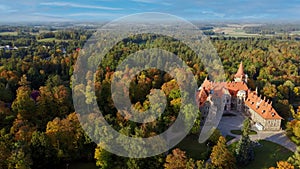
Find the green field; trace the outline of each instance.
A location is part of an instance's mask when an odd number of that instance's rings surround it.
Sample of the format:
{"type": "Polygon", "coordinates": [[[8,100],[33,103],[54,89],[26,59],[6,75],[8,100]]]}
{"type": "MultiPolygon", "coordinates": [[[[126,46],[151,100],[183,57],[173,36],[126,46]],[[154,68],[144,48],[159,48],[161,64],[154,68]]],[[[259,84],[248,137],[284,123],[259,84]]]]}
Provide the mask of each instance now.
{"type": "Polygon", "coordinates": [[[36,40],[39,42],[49,42],[56,41],[58,42],[63,41],[55,38],[45,38],[43,39],[36,40]]]}
{"type": "Polygon", "coordinates": [[[0,32],[0,35],[5,36],[16,36],[19,34],[16,32],[0,32]]]}
{"type": "Polygon", "coordinates": [[[180,148],[181,150],[186,151],[186,154],[187,156],[196,160],[203,160],[207,158],[209,154],[209,150],[208,146],[204,143],[200,144],[198,141],[198,135],[189,135],[180,142],[176,147],[180,148]]]}
{"type": "MultiPolygon", "coordinates": [[[[291,156],[293,153],[289,150],[282,146],[275,143],[268,141],[262,140],[258,142],[262,145],[254,149],[255,153],[255,159],[250,164],[245,167],[240,167],[240,169],[268,169],[269,167],[276,166],[276,162],[283,160],[287,160],[289,156],[291,156]]],[[[230,145],[229,148],[229,149],[233,151],[235,146],[236,146],[237,142],[235,143],[230,145]]]]}

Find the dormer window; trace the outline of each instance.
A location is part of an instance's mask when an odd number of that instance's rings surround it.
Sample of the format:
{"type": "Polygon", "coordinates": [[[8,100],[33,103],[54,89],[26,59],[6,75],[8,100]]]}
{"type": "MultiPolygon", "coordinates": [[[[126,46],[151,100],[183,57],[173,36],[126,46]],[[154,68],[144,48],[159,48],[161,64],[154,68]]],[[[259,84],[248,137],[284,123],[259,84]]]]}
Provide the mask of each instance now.
{"type": "Polygon", "coordinates": [[[265,110],[262,110],[262,113],[265,113],[265,110]]]}

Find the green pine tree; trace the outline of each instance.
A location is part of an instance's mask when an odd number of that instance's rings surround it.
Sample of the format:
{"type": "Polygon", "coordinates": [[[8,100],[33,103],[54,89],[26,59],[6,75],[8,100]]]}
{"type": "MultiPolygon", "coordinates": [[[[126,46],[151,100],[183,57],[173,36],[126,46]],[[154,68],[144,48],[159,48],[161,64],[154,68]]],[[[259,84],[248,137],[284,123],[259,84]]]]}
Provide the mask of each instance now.
{"type": "Polygon", "coordinates": [[[248,164],[253,160],[254,160],[254,150],[252,144],[252,142],[249,137],[250,127],[250,121],[249,119],[245,119],[243,123],[243,133],[241,138],[238,143],[235,152],[236,150],[236,159],[238,164],[240,165],[244,165],[244,166],[248,164]]]}

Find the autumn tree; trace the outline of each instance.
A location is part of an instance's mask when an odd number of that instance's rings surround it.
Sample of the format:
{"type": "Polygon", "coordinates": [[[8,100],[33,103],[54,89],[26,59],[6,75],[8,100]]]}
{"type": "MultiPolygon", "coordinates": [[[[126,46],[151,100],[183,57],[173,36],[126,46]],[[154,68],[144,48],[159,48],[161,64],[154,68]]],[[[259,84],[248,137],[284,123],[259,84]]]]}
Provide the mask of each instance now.
{"type": "Polygon", "coordinates": [[[18,88],[17,92],[17,96],[13,103],[12,104],[12,109],[15,113],[20,114],[21,118],[28,120],[36,120],[35,117],[36,117],[35,110],[36,109],[34,100],[31,97],[31,90],[29,87],[25,86],[22,86],[18,88]]]}
{"type": "Polygon", "coordinates": [[[8,159],[8,169],[31,169],[32,161],[30,154],[31,155],[27,150],[26,152],[26,148],[24,148],[19,144],[17,144],[13,150],[10,157],[8,159]]]}
{"type": "Polygon", "coordinates": [[[9,158],[11,154],[12,144],[13,142],[11,134],[7,134],[5,130],[6,129],[1,129],[3,130],[0,130],[0,161],[1,161],[0,165],[0,169],[3,169],[8,167],[8,163],[7,159],[9,158]]]}
{"type": "Polygon", "coordinates": [[[185,154],[185,152],[177,148],[172,151],[172,154],[170,154],[166,157],[166,161],[164,165],[165,169],[175,169],[173,168],[180,169],[185,169],[187,164],[188,160],[185,154]]]}
{"type": "Polygon", "coordinates": [[[62,160],[66,160],[75,159],[80,155],[79,152],[84,147],[82,147],[85,141],[84,138],[84,134],[77,117],[75,113],[71,113],[64,119],[57,118],[47,123],[46,134],[50,139],[52,144],[58,152],[58,157],[62,159],[62,160]]]}
{"type": "Polygon", "coordinates": [[[97,146],[97,149],[96,147],[94,157],[96,160],[96,166],[101,167],[101,169],[109,169],[113,167],[114,165],[114,161],[112,156],[113,156],[112,154],[104,149],[100,146],[97,146]]]}
{"type": "Polygon", "coordinates": [[[52,145],[49,138],[45,133],[41,132],[34,132],[32,135],[31,141],[30,143],[31,155],[33,162],[33,168],[41,169],[44,168],[53,168],[57,163],[58,162],[56,158],[57,152],[52,145]]]}
{"type": "Polygon", "coordinates": [[[213,148],[212,152],[210,156],[212,164],[217,167],[221,169],[232,169],[236,168],[235,163],[235,159],[234,157],[228,149],[227,150],[226,144],[226,140],[222,135],[219,139],[218,143],[213,148]]]}
{"type": "Polygon", "coordinates": [[[209,137],[208,142],[211,146],[213,146],[217,144],[220,137],[221,135],[222,137],[220,130],[219,129],[215,129],[211,136],[209,137]]]}
{"type": "Polygon", "coordinates": [[[284,161],[281,161],[277,162],[277,167],[276,168],[274,167],[268,168],[271,169],[294,169],[294,166],[289,163],[290,162],[284,161]]]}
{"type": "Polygon", "coordinates": [[[300,168],[300,147],[298,146],[295,152],[288,160],[289,163],[293,164],[296,168],[300,168]]]}

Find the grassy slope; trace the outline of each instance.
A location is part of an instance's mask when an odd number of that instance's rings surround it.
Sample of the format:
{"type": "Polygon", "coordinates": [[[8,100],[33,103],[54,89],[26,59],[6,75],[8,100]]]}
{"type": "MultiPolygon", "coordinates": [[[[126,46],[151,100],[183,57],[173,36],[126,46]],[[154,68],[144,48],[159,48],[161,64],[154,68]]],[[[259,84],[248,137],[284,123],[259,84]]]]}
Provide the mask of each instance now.
{"type": "MultiPolygon", "coordinates": [[[[289,150],[275,143],[263,140],[259,141],[259,143],[263,146],[257,147],[255,149],[255,158],[248,166],[244,167],[240,167],[240,169],[268,169],[269,167],[276,166],[276,162],[279,161],[283,160],[287,160],[289,156],[291,156],[293,153],[289,150]]],[[[229,146],[230,149],[233,150],[233,148],[237,144],[235,143],[229,146]]]]}
{"type": "Polygon", "coordinates": [[[180,142],[176,147],[180,148],[181,150],[186,151],[187,156],[192,158],[196,160],[204,160],[207,155],[208,148],[206,144],[205,143],[201,144],[198,141],[198,135],[189,135],[180,142]]]}

